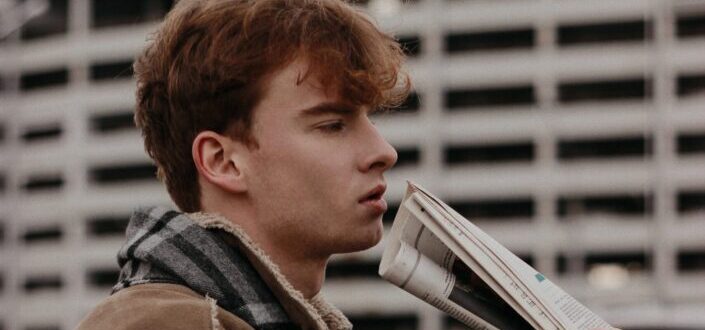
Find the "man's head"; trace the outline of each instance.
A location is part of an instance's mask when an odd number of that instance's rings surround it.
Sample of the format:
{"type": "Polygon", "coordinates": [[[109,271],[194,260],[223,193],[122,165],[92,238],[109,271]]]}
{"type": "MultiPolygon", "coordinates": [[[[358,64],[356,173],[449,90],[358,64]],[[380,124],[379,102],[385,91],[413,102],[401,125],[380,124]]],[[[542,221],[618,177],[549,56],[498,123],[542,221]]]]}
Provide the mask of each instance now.
{"type": "MultiPolygon", "coordinates": [[[[136,121],[144,136],[146,150],[154,160],[173,200],[181,210],[188,212],[200,210],[202,202],[199,175],[192,153],[195,139],[200,132],[209,131],[222,134],[256,149],[259,144],[253,130],[254,109],[259,105],[273,77],[297,61],[306,68],[297,79],[299,83],[309,81],[324,89],[325,95],[335,95],[336,100],[357,108],[374,109],[398,104],[408,93],[408,82],[404,78],[399,88],[400,67],[404,57],[397,43],[381,32],[360,12],[337,0],[211,0],[199,1],[181,0],[168,15],[153,41],[135,63],[135,72],[138,83],[136,121]]],[[[321,162],[330,161],[331,155],[320,154],[321,162]]]]}
{"type": "Polygon", "coordinates": [[[382,237],[381,216],[387,207],[382,195],[386,187],[383,175],[396,161],[397,155],[393,148],[382,138],[368,116],[373,109],[349,103],[336,92],[329,91],[316,76],[302,78],[313,64],[305,58],[296,60],[272,76],[253,114],[251,135],[257,142],[257,147],[250,147],[245,143],[211,132],[200,132],[194,142],[194,157],[202,182],[202,205],[206,211],[226,214],[241,227],[268,252],[282,248],[287,256],[315,257],[322,261],[330,254],[366,249],[376,244],[382,237]]]}

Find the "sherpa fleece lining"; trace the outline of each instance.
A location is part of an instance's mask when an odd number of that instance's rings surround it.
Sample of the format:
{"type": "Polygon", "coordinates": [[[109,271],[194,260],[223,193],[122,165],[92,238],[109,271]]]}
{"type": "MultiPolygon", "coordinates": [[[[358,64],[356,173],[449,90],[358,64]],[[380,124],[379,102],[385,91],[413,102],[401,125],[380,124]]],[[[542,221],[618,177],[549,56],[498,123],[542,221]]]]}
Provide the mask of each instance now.
{"type": "Polygon", "coordinates": [[[320,292],[310,300],[306,300],[301,292],[294,288],[281,272],[278,267],[260,247],[248,237],[242,228],[219,214],[198,212],[187,214],[190,218],[203,228],[216,228],[221,229],[233,235],[250,261],[266,283],[277,297],[291,319],[296,323],[304,326],[304,328],[342,330],[352,329],[352,325],[342,312],[327,302],[320,292]]]}

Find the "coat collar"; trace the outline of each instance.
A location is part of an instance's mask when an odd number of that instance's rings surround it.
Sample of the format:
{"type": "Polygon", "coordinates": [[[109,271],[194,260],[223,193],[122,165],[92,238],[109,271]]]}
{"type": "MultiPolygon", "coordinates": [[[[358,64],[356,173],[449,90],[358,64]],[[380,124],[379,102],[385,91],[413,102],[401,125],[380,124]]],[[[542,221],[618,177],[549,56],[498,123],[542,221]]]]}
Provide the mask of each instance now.
{"type": "Polygon", "coordinates": [[[310,300],[305,299],[302,293],[294,288],[271,259],[244,231],[241,227],[219,214],[198,212],[187,214],[190,218],[203,228],[215,228],[220,229],[230,234],[229,243],[238,246],[245,254],[253,266],[278,299],[282,306],[293,322],[299,325],[304,329],[326,329],[345,330],[352,329],[352,325],[342,312],[327,302],[320,292],[310,300]]]}

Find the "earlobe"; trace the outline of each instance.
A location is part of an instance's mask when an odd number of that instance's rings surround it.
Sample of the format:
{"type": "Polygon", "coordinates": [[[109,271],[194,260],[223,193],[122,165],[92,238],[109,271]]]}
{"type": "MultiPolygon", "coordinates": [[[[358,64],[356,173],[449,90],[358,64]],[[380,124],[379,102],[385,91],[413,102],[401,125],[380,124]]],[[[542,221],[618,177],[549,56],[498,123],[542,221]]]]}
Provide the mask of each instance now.
{"type": "Polygon", "coordinates": [[[246,187],[244,176],[239,159],[235,154],[239,149],[234,145],[238,143],[227,137],[211,131],[202,131],[195,138],[192,145],[192,157],[200,177],[223,190],[233,193],[238,193],[246,191],[246,187]]]}

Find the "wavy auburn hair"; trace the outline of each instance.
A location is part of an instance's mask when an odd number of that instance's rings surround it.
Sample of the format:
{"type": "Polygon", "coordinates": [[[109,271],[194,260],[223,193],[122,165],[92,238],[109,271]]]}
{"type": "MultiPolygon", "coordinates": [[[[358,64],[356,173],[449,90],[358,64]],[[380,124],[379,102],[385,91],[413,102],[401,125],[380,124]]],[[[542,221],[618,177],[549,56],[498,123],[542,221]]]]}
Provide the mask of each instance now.
{"type": "Polygon", "coordinates": [[[191,153],[192,142],[199,132],[209,130],[248,142],[254,142],[250,130],[253,109],[264,94],[268,77],[300,57],[306,58],[310,64],[309,74],[353,104],[375,108],[395,107],[406,98],[410,89],[408,76],[401,69],[405,57],[399,45],[394,39],[380,31],[364,13],[339,0],[181,0],[167,16],[147,47],[134,63],[134,70],[137,82],[135,122],[142,132],[146,151],[157,165],[159,178],[164,181],[170,196],[183,212],[193,212],[201,209],[197,171],[191,153]]]}

